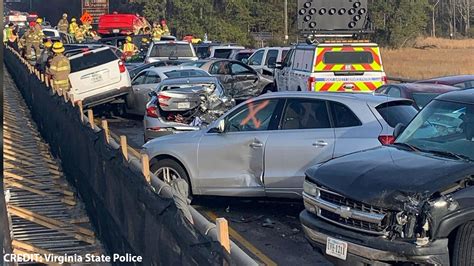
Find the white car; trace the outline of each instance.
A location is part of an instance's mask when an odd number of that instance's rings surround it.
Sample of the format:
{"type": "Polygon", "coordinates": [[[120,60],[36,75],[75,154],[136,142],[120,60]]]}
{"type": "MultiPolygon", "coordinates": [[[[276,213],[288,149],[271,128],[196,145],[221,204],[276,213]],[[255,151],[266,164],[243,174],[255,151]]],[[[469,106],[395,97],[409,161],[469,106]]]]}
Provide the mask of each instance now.
{"type": "Polygon", "coordinates": [[[84,106],[91,107],[110,102],[123,103],[125,95],[127,95],[131,89],[131,81],[127,70],[124,64],[109,47],[101,47],[70,56],[71,73],[69,75],[69,79],[71,86],[70,94],[75,101],[82,101],[84,106]]]}
{"type": "Polygon", "coordinates": [[[259,49],[252,54],[248,59],[246,63],[251,67],[259,72],[264,75],[269,76],[273,76],[275,67],[277,62],[282,62],[290,49],[290,47],[265,47],[259,49]]]}
{"type": "Polygon", "coordinates": [[[146,110],[146,105],[150,98],[149,93],[155,90],[162,81],[168,78],[177,78],[200,77],[210,77],[209,73],[199,68],[190,66],[170,66],[166,67],[157,67],[145,69],[135,76],[132,81],[132,91],[126,96],[126,112],[129,113],[139,115],[144,115],[146,110]]]}
{"type": "Polygon", "coordinates": [[[359,42],[357,43],[323,43],[315,45],[299,45],[291,49],[281,64],[277,64],[275,72],[275,81],[278,91],[314,91],[321,92],[325,91],[330,92],[340,91],[353,92],[372,92],[382,85],[386,84],[387,78],[383,68],[380,52],[378,45],[374,43],[369,43],[359,42]]]}
{"type": "Polygon", "coordinates": [[[145,63],[150,63],[158,61],[169,60],[197,60],[198,58],[194,50],[193,46],[189,43],[185,41],[155,41],[150,44],[145,59],[145,63]]]}
{"type": "Polygon", "coordinates": [[[43,28],[42,31],[45,36],[45,37],[50,38],[53,40],[59,40],[64,43],[62,44],[70,44],[75,42],[73,37],[69,34],[65,32],[62,32],[56,29],[50,28],[43,28]]]}

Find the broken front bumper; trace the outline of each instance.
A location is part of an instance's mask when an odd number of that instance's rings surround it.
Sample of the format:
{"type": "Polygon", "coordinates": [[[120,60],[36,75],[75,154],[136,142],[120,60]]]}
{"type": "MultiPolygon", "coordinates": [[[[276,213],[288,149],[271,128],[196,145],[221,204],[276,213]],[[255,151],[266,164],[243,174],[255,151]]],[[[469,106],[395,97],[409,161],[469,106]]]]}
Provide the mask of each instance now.
{"type": "Polygon", "coordinates": [[[300,215],[300,220],[306,236],[310,243],[321,250],[329,260],[336,264],[361,265],[371,264],[382,265],[397,262],[407,262],[424,263],[444,265],[449,265],[448,239],[439,239],[431,242],[427,245],[421,247],[411,243],[399,241],[392,241],[379,236],[374,236],[357,232],[331,224],[319,218],[305,210],[300,215]],[[345,261],[325,254],[327,238],[329,237],[347,242],[347,260],[345,261]]]}

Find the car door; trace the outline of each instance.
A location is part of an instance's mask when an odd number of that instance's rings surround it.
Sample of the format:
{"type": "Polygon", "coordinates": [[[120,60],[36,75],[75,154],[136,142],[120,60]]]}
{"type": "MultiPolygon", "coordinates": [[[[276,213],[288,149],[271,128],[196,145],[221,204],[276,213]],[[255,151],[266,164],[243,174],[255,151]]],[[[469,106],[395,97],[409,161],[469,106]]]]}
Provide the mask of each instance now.
{"type": "Polygon", "coordinates": [[[212,64],[211,65],[208,72],[212,75],[217,77],[221,83],[228,94],[232,91],[233,81],[233,79],[230,70],[229,62],[224,60],[222,61],[218,61],[212,64]]]}
{"type": "Polygon", "coordinates": [[[157,83],[150,83],[156,81],[156,75],[159,75],[151,71],[147,70],[138,74],[132,81],[132,92],[127,97],[127,108],[129,113],[137,114],[140,115],[144,114],[145,108],[146,103],[148,98],[148,93],[157,86],[157,83]]]}
{"type": "Polygon", "coordinates": [[[276,62],[278,58],[279,49],[269,49],[266,54],[265,57],[265,61],[264,66],[262,70],[261,74],[269,76],[273,76],[274,71],[276,62]]]}
{"type": "Polygon", "coordinates": [[[230,196],[235,195],[243,195],[240,193],[249,193],[255,196],[264,196],[264,191],[263,184],[264,154],[266,143],[269,135],[276,130],[278,122],[279,110],[278,106],[279,100],[275,99],[262,99],[247,103],[236,109],[223,118],[226,124],[226,128],[224,133],[214,133],[210,130],[202,136],[198,149],[198,179],[196,180],[204,193],[212,191],[213,194],[230,196]]]}
{"type": "Polygon", "coordinates": [[[265,170],[264,181],[266,193],[276,196],[291,196],[300,197],[306,170],[315,165],[330,160],[333,156],[335,145],[335,132],[331,125],[326,101],[321,99],[301,98],[289,98],[286,102],[283,112],[279,130],[275,133],[270,135],[265,146],[265,170]]]}
{"type": "Polygon", "coordinates": [[[230,62],[230,68],[233,81],[231,97],[232,96],[237,99],[245,99],[257,96],[261,94],[261,89],[259,85],[259,81],[260,77],[255,70],[244,64],[239,62],[230,62]]]}
{"type": "Polygon", "coordinates": [[[285,58],[282,63],[281,69],[276,72],[276,76],[277,86],[278,91],[284,91],[288,90],[288,82],[290,71],[291,70],[294,51],[294,49],[290,50],[285,58]]]}
{"type": "Polygon", "coordinates": [[[158,85],[161,81],[161,78],[159,74],[153,71],[148,71],[145,77],[145,83],[137,90],[136,94],[137,110],[137,114],[141,115],[145,113],[147,103],[150,99],[149,93],[156,89],[158,85]]]}

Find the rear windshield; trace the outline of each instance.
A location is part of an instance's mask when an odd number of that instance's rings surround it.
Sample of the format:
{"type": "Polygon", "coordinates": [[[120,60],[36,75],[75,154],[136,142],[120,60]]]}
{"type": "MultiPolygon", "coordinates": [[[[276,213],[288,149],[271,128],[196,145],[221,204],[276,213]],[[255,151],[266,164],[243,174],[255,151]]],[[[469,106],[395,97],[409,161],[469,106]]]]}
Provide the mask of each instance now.
{"type": "Polygon", "coordinates": [[[323,59],[325,64],[369,64],[373,63],[374,59],[372,53],[370,52],[365,51],[362,51],[358,52],[326,52],[324,55],[324,59],[323,59]]]}
{"type": "Polygon", "coordinates": [[[44,35],[48,37],[55,37],[55,32],[53,31],[43,31],[44,35]]]}
{"type": "Polygon", "coordinates": [[[427,105],[430,101],[439,95],[440,94],[434,93],[412,93],[412,97],[415,102],[415,103],[420,109],[427,105]]]}
{"type": "Polygon", "coordinates": [[[112,61],[118,60],[118,58],[111,49],[107,49],[102,51],[94,52],[87,53],[77,58],[70,60],[71,69],[71,73],[72,73],[86,69],[91,68],[108,63],[112,61]]]}
{"type": "Polygon", "coordinates": [[[177,78],[196,77],[203,77],[210,76],[206,71],[200,70],[172,70],[174,71],[169,71],[164,73],[167,77],[172,78],[177,78]]]}
{"type": "Polygon", "coordinates": [[[394,128],[398,123],[403,123],[401,124],[407,125],[417,113],[416,108],[409,102],[402,101],[404,102],[393,102],[385,103],[376,107],[377,110],[390,127],[394,128]]]}
{"type": "Polygon", "coordinates": [[[210,56],[210,54],[209,47],[197,47],[196,52],[198,57],[201,58],[206,58],[210,56]]]}
{"type": "Polygon", "coordinates": [[[163,44],[154,44],[150,54],[150,57],[192,57],[194,56],[192,48],[189,44],[166,43],[161,43],[163,44]]]}
{"type": "Polygon", "coordinates": [[[233,50],[234,49],[215,49],[213,58],[222,58],[226,59],[229,58],[233,50]]]}
{"type": "Polygon", "coordinates": [[[241,61],[244,59],[248,59],[252,54],[253,53],[238,53],[235,58],[236,60],[241,61]]]}

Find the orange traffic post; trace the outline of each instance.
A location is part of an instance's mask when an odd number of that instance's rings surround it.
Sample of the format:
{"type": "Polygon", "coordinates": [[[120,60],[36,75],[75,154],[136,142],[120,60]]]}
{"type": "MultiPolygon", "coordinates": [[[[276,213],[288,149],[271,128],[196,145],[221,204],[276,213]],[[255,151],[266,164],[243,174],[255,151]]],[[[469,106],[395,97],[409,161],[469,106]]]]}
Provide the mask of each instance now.
{"type": "Polygon", "coordinates": [[[126,136],[122,135],[120,137],[120,144],[122,153],[126,161],[127,160],[128,162],[128,151],[127,140],[126,136]]]}
{"type": "Polygon", "coordinates": [[[93,129],[94,129],[94,122],[93,111],[92,109],[88,109],[87,111],[88,115],[88,119],[90,127],[93,129]]]}
{"type": "Polygon", "coordinates": [[[230,252],[230,243],[229,234],[228,223],[226,219],[224,218],[217,218],[216,221],[217,230],[217,234],[218,240],[220,243],[229,254],[230,252]]]}
{"type": "Polygon", "coordinates": [[[80,117],[82,123],[84,119],[83,107],[82,102],[82,101],[79,101],[78,104],[80,113],[80,117]]]}
{"type": "Polygon", "coordinates": [[[104,131],[104,136],[107,143],[110,144],[110,134],[108,125],[108,121],[106,120],[102,120],[101,124],[104,131]]]}
{"type": "Polygon", "coordinates": [[[142,167],[142,172],[144,176],[146,181],[150,184],[151,184],[151,180],[149,164],[149,158],[147,154],[143,154],[141,155],[142,167]]]}

